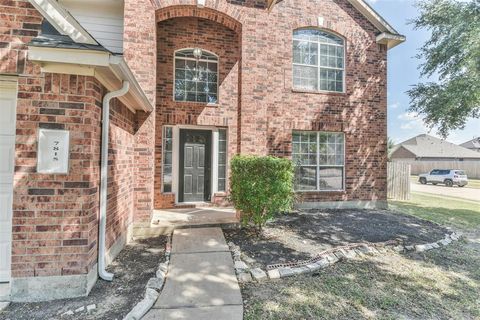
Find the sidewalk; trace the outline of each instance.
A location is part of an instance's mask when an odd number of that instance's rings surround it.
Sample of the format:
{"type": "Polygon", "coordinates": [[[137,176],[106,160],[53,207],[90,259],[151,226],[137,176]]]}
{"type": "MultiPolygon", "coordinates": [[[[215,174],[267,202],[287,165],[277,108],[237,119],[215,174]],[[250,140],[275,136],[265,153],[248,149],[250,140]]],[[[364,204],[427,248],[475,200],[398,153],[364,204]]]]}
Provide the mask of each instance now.
{"type": "Polygon", "coordinates": [[[443,185],[422,185],[416,182],[411,182],[411,192],[420,192],[433,194],[438,196],[455,197],[465,199],[467,200],[480,202],[480,189],[469,188],[468,186],[463,188],[457,187],[447,187],[443,185]]]}
{"type": "Polygon", "coordinates": [[[191,229],[178,229],[173,232],[171,259],[165,286],[155,305],[143,319],[150,320],[157,319],[165,320],[170,319],[220,319],[242,320],[243,316],[243,305],[240,290],[234,270],[233,261],[221,229],[217,228],[195,228],[191,229]]]}

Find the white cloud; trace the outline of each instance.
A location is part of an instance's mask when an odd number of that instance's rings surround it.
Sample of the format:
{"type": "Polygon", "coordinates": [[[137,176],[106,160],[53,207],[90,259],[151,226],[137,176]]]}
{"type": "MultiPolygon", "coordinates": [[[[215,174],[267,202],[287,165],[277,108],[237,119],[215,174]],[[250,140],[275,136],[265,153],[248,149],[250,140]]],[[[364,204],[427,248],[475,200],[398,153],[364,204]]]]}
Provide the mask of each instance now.
{"type": "MultiPolygon", "coordinates": [[[[398,121],[396,121],[395,126],[401,130],[393,137],[396,144],[420,134],[428,134],[438,138],[442,138],[437,133],[437,128],[430,129],[425,125],[417,113],[405,112],[397,116],[398,121]]],[[[450,133],[446,140],[453,143],[460,144],[465,142],[479,135],[480,119],[469,119],[466,124],[465,128],[461,130],[455,130],[450,133]]]]}
{"type": "Polygon", "coordinates": [[[393,109],[397,109],[400,105],[400,103],[398,102],[396,102],[391,104],[390,103],[389,108],[393,109]]]}
{"type": "Polygon", "coordinates": [[[405,121],[421,121],[421,120],[418,115],[418,113],[414,112],[404,112],[398,116],[398,119],[405,121]]]}
{"type": "Polygon", "coordinates": [[[402,130],[406,130],[413,129],[414,124],[415,126],[415,121],[410,121],[412,122],[402,123],[400,126],[400,127],[402,130]]]}

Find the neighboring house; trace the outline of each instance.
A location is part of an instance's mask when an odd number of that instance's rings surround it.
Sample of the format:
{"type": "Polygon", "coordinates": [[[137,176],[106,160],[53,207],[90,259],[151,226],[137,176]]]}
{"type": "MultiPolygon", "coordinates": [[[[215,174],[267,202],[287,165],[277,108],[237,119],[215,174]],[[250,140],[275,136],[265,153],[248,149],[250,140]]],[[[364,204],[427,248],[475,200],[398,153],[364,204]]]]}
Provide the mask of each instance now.
{"type": "Polygon", "coordinates": [[[411,173],[415,175],[428,172],[434,169],[461,169],[465,170],[470,178],[480,178],[480,153],[468,149],[446,141],[424,134],[422,134],[407,140],[395,146],[390,154],[390,160],[394,162],[405,162],[411,164],[411,173]]]}
{"type": "Polygon", "coordinates": [[[393,161],[409,161],[413,160],[418,161],[451,161],[480,160],[480,154],[479,154],[461,146],[425,134],[421,134],[396,145],[391,152],[390,159],[393,161]]]}
{"type": "Polygon", "coordinates": [[[237,153],[291,157],[297,163],[296,190],[301,196],[303,207],[384,207],[386,202],[387,114],[387,50],[406,40],[362,0],[151,0],[104,1],[100,0],[20,0],[0,2],[2,33],[0,40],[0,178],[0,300],[26,301],[73,297],[88,294],[98,276],[108,280],[111,276],[104,269],[135,231],[148,226],[154,210],[199,202],[224,203],[228,192],[229,160],[237,153]]]}
{"type": "Polygon", "coordinates": [[[469,149],[473,151],[480,152],[480,137],[478,137],[459,145],[465,148],[469,149]]]}

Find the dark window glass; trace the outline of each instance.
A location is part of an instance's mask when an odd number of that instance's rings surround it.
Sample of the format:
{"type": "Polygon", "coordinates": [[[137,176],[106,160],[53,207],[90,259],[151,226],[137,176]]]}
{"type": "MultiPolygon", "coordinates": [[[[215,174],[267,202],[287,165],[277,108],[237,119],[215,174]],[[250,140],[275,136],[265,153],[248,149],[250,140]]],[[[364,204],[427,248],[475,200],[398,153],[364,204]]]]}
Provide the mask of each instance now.
{"type": "Polygon", "coordinates": [[[227,156],[227,133],[225,129],[219,129],[218,146],[218,192],[226,192],[226,178],[227,156]]]}
{"type": "Polygon", "coordinates": [[[173,131],[172,127],[164,127],[163,134],[163,175],[162,173],[163,181],[163,192],[167,193],[172,192],[172,168],[173,146],[173,131]]]}
{"type": "Polygon", "coordinates": [[[295,174],[295,190],[302,191],[344,190],[344,134],[331,132],[294,132],[292,142],[292,159],[296,167],[295,174]]]}
{"type": "Polygon", "coordinates": [[[208,52],[202,51],[202,56],[197,60],[193,54],[193,49],[186,49],[176,52],[175,57],[175,76],[174,97],[175,101],[185,101],[207,103],[217,103],[218,93],[218,58],[214,55],[208,52]]]}

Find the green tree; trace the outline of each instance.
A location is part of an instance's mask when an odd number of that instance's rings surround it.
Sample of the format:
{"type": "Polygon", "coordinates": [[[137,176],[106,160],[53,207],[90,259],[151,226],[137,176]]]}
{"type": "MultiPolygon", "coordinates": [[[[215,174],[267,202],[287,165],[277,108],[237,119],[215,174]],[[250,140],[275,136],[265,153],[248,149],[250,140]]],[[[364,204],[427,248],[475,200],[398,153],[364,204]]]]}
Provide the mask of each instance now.
{"type": "Polygon", "coordinates": [[[387,154],[390,159],[390,155],[395,145],[395,144],[394,140],[390,137],[388,137],[387,142],[387,154]]]}
{"type": "Polygon", "coordinates": [[[426,60],[420,67],[422,76],[438,76],[438,81],[416,84],[408,93],[411,100],[410,111],[417,112],[423,119],[426,125],[431,128],[438,127],[439,134],[446,137],[451,130],[463,128],[468,118],[480,118],[480,0],[461,1],[455,0],[426,0],[417,2],[417,7],[420,13],[419,17],[411,21],[416,29],[428,29],[431,33],[431,37],[420,50],[417,58],[426,60]]]}

